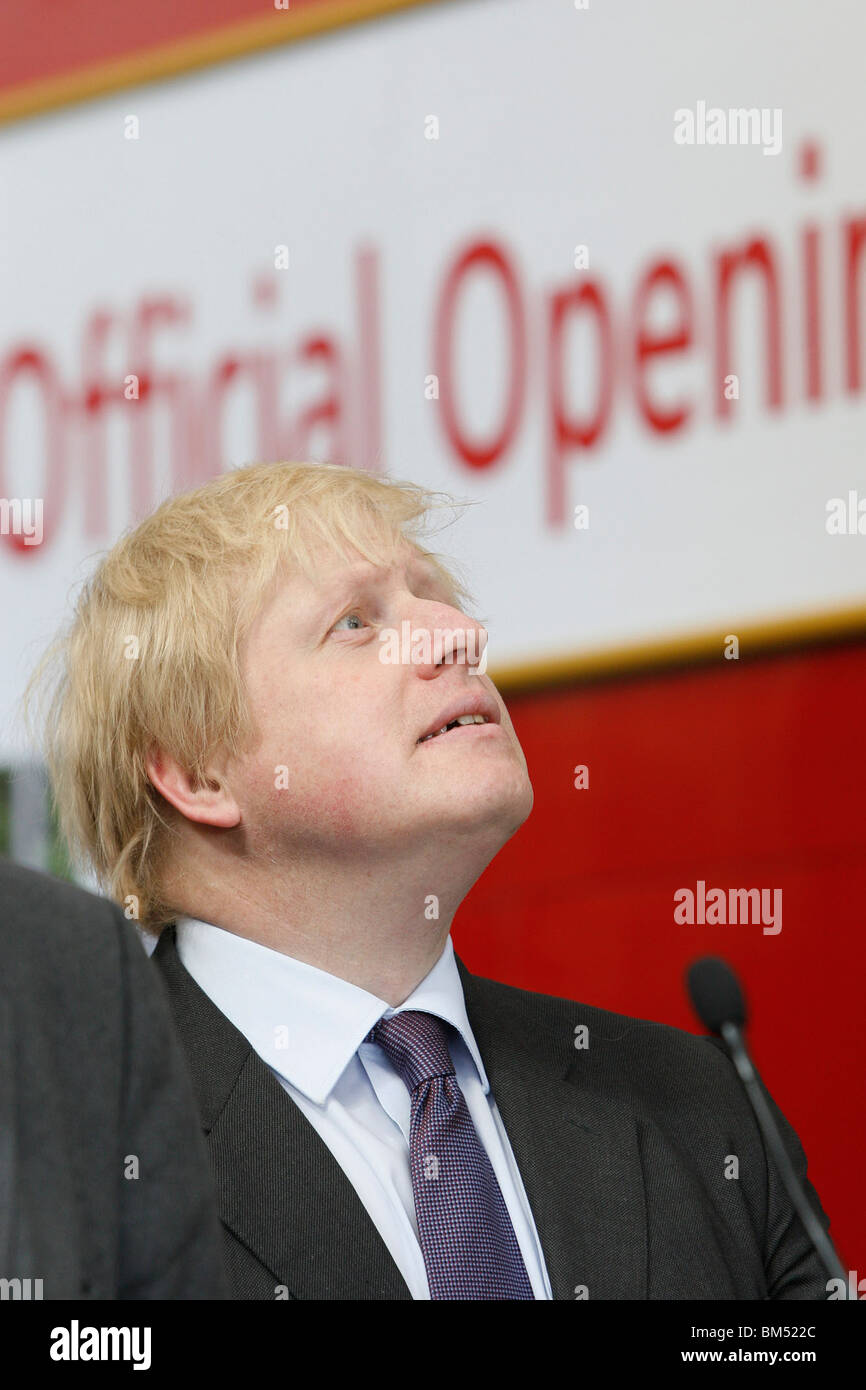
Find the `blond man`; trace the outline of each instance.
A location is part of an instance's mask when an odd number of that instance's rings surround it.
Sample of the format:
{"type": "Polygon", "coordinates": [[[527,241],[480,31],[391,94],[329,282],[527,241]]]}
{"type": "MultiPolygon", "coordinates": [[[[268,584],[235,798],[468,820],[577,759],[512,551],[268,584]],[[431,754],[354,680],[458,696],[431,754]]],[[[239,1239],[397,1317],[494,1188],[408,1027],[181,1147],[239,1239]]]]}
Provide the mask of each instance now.
{"type": "MultiPolygon", "coordinates": [[[[772,1169],[724,1048],[680,1031],[473,977],[453,951],[450,926],[469,889],[530,813],[533,795],[524,757],[504,703],[486,671],[486,636],[453,569],[424,542],[442,498],[418,487],[339,467],[277,463],[240,469],[166,503],[111,551],[82,592],[73,621],[45,662],[56,674],[47,752],[63,827],[110,892],[150,933],[191,1069],[217,1184],[233,1296],[254,1299],[825,1298],[823,1273],[772,1169]],[[741,1180],[725,1181],[724,1159],[738,1152],[741,1180]],[[575,1029],[586,1028],[590,1046],[575,1050],[575,1029]]],[[[794,1132],[774,1107],[795,1164],[805,1178],[805,1159],[794,1132]]]]}

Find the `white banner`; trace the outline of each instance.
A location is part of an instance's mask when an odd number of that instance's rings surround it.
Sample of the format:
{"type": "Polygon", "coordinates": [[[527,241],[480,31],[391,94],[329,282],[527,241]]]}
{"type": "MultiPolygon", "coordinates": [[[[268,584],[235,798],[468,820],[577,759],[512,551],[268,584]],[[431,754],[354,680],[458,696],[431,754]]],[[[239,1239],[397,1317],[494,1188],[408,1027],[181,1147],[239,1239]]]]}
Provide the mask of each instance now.
{"type": "Polygon", "coordinates": [[[0,684],[0,757],[15,756],[14,706],[37,656],[68,610],[70,591],[117,536],[165,495],[233,465],[268,458],[328,459],[382,470],[478,501],[437,546],[460,560],[490,631],[490,665],[554,656],[863,602],[866,594],[866,331],[866,181],[864,175],[866,8],[856,3],[601,3],[582,10],[564,0],[481,0],[428,7],[13,126],[0,133],[0,563],[4,664],[0,684]]]}

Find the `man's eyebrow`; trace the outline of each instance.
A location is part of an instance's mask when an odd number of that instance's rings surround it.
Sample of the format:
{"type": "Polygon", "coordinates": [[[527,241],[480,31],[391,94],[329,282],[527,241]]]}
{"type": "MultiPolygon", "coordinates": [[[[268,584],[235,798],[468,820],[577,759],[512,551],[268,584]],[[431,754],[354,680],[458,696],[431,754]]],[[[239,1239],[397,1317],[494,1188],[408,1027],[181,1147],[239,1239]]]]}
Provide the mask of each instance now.
{"type": "Polygon", "coordinates": [[[452,587],[431,560],[419,555],[410,558],[401,565],[396,563],[388,566],[372,565],[368,562],[361,563],[346,570],[333,584],[318,592],[310,611],[311,621],[317,621],[327,616],[330,610],[338,606],[354,592],[368,585],[380,586],[396,573],[403,573],[433,587],[437,587],[451,598],[452,587]]]}

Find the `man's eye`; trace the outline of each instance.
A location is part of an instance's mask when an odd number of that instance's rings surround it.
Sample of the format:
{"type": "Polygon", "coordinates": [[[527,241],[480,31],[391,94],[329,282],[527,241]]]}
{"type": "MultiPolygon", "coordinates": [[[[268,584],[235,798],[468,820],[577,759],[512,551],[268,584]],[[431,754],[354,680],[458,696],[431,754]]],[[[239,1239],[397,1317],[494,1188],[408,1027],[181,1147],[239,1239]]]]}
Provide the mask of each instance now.
{"type": "MultiPolygon", "coordinates": [[[[350,623],[357,621],[360,627],[363,621],[359,612],[351,612],[340,619],[331,630],[336,631],[340,629],[340,625],[344,623],[350,623]]],[[[345,630],[357,630],[357,628],[350,628],[345,630]]]]}

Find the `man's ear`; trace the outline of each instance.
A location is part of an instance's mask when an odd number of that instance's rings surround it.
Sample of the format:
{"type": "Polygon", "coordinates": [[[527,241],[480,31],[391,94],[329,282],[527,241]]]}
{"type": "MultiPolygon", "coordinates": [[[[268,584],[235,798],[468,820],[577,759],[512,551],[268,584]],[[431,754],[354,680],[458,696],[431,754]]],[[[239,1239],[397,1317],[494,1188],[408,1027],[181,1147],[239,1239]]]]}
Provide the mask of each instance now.
{"type": "Polygon", "coordinates": [[[223,769],[219,766],[209,767],[203,782],[197,779],[172,757],[158,748],[152,748],[146,757],[145,764],[149,780],[165,799],[190,821],[219,828],[233,828],[241,822],[240,809],[229,791],[223,769]]]}

